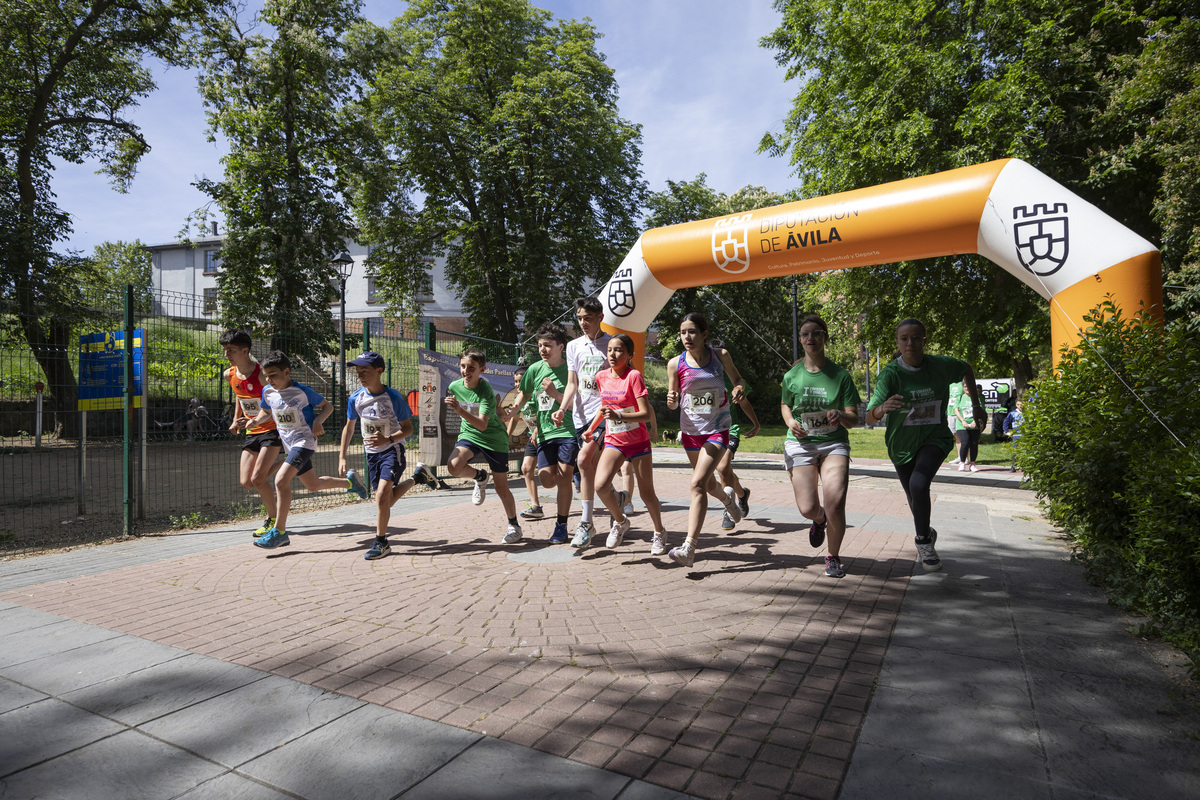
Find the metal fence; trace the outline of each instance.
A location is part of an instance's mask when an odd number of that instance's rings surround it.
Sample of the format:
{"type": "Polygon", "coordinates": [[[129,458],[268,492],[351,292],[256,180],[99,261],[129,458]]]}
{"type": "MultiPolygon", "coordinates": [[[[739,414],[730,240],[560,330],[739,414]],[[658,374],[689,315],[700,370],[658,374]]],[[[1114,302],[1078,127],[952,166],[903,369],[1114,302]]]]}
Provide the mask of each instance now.
{"type": "MultiPolygon", "coordinates": [[[[0,344],[0,555],[28,552],[116,536],[156,532],[245,517],[248,529],[257,527],[262,511],[258,495],[238,483],[243,435],[228,432],[235,401],[222,372],[229,366],[223,355],[210,298],[156,291],[135,297],[130,289],[127,310],[122,308],[120,292],[85,289],[54,356],[69,361],[72,384],[54,385],[44,368],[47,355],[37,358],[21,336],[7,333],[0,344]],[[122,351],[126,326],[145,350],[144,389],[127,413],[122,398],[84,411],[76,396],[80,373],[80,339],[89,335],[98,341],[89,347],[122,351]]],[[[485,348],[497,361],[512,361],[517,346],[377,318],[347,320],[346,358],[353,358],[360,348],[378,351],[386,360],[385,382],[406,395],[418,388],[417,349],[426,345],[445,353],[458,353],[468,343],[485,348]]],[[[327,342],[289,343],[277,330],[255,342],[251,355],[260,360],[274,343],[286,351],[306,353],[293,359],[293,378],[314,388],[335,405],[313,463],[319,475],[337,475],[340,431],[345,421],[347,395],[359,386],[352,369],[345,376],[339,360],[337,331],[331,331],[327,342]]],[[[354,497],[335,491],[310,494],[296,487],[292,510],[303,510],[351,501],[354,497]]],[[[360,443],[351,448],[351,461],[363,458],[360,443]]],[[[122,393],[128,384],[122,370],[118,379],[122,393]]]]}

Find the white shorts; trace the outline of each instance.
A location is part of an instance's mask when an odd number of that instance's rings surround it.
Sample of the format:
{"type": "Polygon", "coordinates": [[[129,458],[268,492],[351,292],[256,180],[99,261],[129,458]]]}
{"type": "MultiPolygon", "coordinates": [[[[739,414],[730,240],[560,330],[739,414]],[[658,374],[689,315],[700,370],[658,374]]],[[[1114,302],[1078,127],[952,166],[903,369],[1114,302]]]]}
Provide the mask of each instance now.
{"type": "Polygon", "coordinates": [[[819,444],[812,444],[785,438],[784,445],[784,461],[785,469],[790,471],[793,467],[802,466],[819,465],[827,456],[834,455],[850,456],[849,444],[845,442],[830,442],[819,444]]]}

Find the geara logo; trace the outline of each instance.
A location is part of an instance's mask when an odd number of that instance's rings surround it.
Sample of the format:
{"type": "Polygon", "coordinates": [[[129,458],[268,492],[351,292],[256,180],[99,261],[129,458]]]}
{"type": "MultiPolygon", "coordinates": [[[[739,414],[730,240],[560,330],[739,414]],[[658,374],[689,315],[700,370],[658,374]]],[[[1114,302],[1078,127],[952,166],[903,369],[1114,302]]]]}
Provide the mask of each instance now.
{"type": "Polygon", "coordinates": [[[715,222],[712,234],[712,252],[715,265],[721,270],[731,274],[740,274],[748,269],[750,253],[748,242],[749,238],[749,222],[753,216],[752,212],[738,216],[719,219],[715,222]]]}
{"type": "Polygon", "coordinates": [[[1024,267],[1036,275],[1047,276],[1056,272],[1065,264],[1069,249],[1067,203],[1055,203],[1051,209],[1045,204],[1037,204],[1032,207],[1018,206],[1013,209],[1013,220],[1023,220],[1014,225],[1014,235],[1018,258],[1024,267]],[[1061,216],[1049,216],[1053,214],[1061,214],[1061,216]]]}

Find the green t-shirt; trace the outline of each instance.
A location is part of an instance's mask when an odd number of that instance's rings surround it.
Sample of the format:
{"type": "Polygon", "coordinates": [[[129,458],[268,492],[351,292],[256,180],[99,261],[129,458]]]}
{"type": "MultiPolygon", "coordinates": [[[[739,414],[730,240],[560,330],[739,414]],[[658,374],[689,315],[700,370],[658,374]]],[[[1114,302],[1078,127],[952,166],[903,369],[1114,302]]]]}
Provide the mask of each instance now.
{"type": "MultiPolygon", "coordinates": [[[[801,423],[808,435],[802,441],[815,444],[849,441],[848,430],[840,424],[832,425],[828,422],[827,413],[830,409],[842,410],[848,406],[856,406],[860,401],[860,396],[850,374],[843,368],[828,359],[818,373],[810,373],[802,361],[794,365],[784,376],[781,389],[781,402],[789,406],[794,418],[801,423]]],[[[789,429],[786,439],[801,441],[794,432],[789,429]]]]}
{"type": "Polygon", "coordinates": [[[955,438],[945,423],[950,384],[961,382],[970,366],[966,362],[950,357],[925,355],[922,366],[913,372],[903,366],[899,358],[886,365],[880,373],[869,407],[874,409],[892,395],[901,394],[905,405],[887,415],[885,438],[890,460],[896,465],[911,462],[923,446],[931,444],[941,448],[946,455],[955,447],[955,438]]]}
{"type": "MultiPolygon", "coordinates": [[[[960,383],[950,386],[951,396],[950,402],[952,408],[957,408],[964,420],[970,422],[974,420],[974,401],[969,394],[967,394],[960,383]],[[957,386],[957,398],[955,398],[955,389],[957,386]]],[[[959,423],[957,418],[952,411],[948,410],[948,414],[953,418],[955,423],[959,423]]]]}
{"type": "Polygon", "coordinates": [[[487,417],[487,428],[481,431],[465,419],[460,417],[461,425],[459,439],[467,441],[494,452],[507,453],[509,446],[508,435],[500,418],[499,400],[494,390],[486,379],[481,378],[474,389],[469,388],[461,378],[451,383],[448,390],[459,402],[465,411],[474,415],[487,417]]]}
{"type": "Polygon", "coordinates": [[[562,426],[556,426],[550,415],[560,407],[559,401],[544,393],[541,388],[543,379],[548,376],[553,378],[554,384],[561,392],[566,388],[568,373],[566,363],[554,368],[550,367],[544,359],[530,366],[522,378],[519,389],[523,392],[531,396],[536,404],[537,414],[537,433],[539,442],[555,438],[575,438],[575,429],[571,411],[565,412],[562,426]]]}
{"type": "MultiPolygon", "coordinates": [[[[738,410],[738,404],[732,400],[732,396],[733,382],[726,371],[724,377],[726,391],[729,398],[729,405],[731,420],[729,431],[729,438],[740,438],[740,418],[738,410]]],[[[748,395],[748,386],[746,390],[748,395]]]]}
{"type": "Polygon", "coordinates": [[[961,382],[959,383],[951,384],[949,388],[949,395],[947,412],[949,427],[952,432],[958,430],[958,420],[952,409],[957,408],[960,400],[964,394],[961,382]]]}

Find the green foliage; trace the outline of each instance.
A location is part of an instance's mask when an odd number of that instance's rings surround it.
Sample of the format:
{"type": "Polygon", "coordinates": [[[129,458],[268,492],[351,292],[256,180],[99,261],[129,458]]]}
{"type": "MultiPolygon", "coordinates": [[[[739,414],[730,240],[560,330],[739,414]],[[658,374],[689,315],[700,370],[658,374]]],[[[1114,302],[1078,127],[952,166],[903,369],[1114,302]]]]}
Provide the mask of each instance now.
{"type": "Polygon", "coordinates": [[[524,0],[415,0],[389,30],[365,24],[356,31],[352,46],[370,79],[360,110],[379,140],[361,168],[357,196],[359,224],[375,248],[371,260],[379,285],[397,299],[393,313],[428,282],[425,257],[440,251],[447,255],[446,273],[470,314],[469,332],[502,341],[516,341],[520,314],[528,330],[557,317],[590,281],[602,285],[637,234],[636,222],[646,188],[640,178],[640,128],[618,116],[616,82],[596,47],[597,32],[587,21],[556,21],[524,0]]]}
{"type": "Polygon", "coordinates": [[[122,241],[101,243],[95,247],[91,259],[95,267],[98,285],[105,287],[106,300],[100,302],[113,308],[124,308],[125,285],[133,285],[134,309],[135,313],[150,313],[152,304],[151,288],[152,282],[152,256],[139,239],[129,243],[122,241]]]}
{"type": "MultiPolygon", "coordinates": [[[[222,180],[201,179],[195,185],[210,196],[223,212],[228,235],[222,250],[219,277],[222,324],[270,333],[275,348],[289,342],[294,353],[309,356],[332,352],[334,325],[329,303],[337,298],[336,272],[331,263],[354,233],[342,194],[347,187],[338,168],[341,157],[353,152],[354,126],[348,126],[341,113],[352,93],[351,70],[339,39],[359,17],[357,0],[266,0],[256,20],[274,31],[274,37],[243,30],[235,12],[210,20],[198,56],[202,69],[201,88],[211,129],[227,138],[230,152],[221,160],[226,170],[222,180]]],[[[203,223],[207,209],[197,215],[203,223]]]]}
{"type": "MultiPolygon", "coordinates": [[[[1105,152],[1137,137],[1137,128],[1105,108],[1128,68],[1122,59],[1139,51],[1153,10],[1172,5],[1091,0],[992,2],[869,1],[847,5],[833,0],[776,0],[783,17],[780,27],[764,40],[791,78],[805,78],[781,133],[764,136],[762,149],[791,159],[807,196],[826,195],[1006,157],[1023,158],[1147,237],[1156,238],[1149,210],[1157,173],[1144,160],[1131,159],[1127,169],[1108,169],[1105,152]]],[[[975,255],[847,270],[822,277],[818,291],[822,298],[838,297],[851,311],[863,313],[863,333],[880,348],[890,348],[894,322],[909,315],[924,319],[947,352],[975,363],[981,370],[1014,374],[1020,387],[1045,360],[1049,327],[1046,303],[1020,281],[975,255]]]]}
{"type": "Polygon", "coordinates": [[[1145,313],[1127,319],[1108,301],[1088,316],[1087,343],[1077,350],[1063,350],[1057,375],[1039,380],[1027,395],[1018,460],[1053,520],[1068,530],[1092,578],[1106,587],[1114,603],[1157,618],[1166,637],[1186,650],[1196,665],[1200,660],[1200,503],[1200,339],[1179,322],[1165,328],[1145,313]]]}

